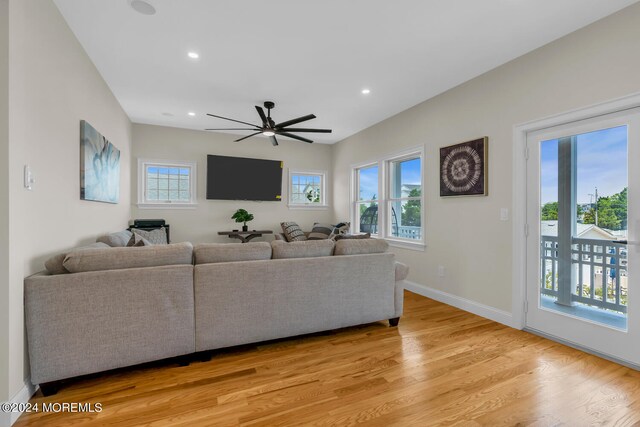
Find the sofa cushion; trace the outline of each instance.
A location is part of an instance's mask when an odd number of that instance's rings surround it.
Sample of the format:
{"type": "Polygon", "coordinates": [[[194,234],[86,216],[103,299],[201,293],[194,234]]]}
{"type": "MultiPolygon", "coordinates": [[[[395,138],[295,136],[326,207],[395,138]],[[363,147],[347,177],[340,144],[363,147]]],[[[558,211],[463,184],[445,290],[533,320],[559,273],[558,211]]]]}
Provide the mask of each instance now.
{"type": "Polygon", "coordinates": [[[333,233],[334,226],[328,224],[314,223],[313,227],[307,238],[309,240],[322,240],[327,239],[331,237],[333,233]]]}
{"type": "Polygon", "coordinates": [[[385,240],[377,239],[344,239],[336,242],[335,247],[335,255],[351,255],[366,254],[383,253],[388,250],[388,244],[385,240]]]}
{"type": "Polygon", "coordinates": [[[164,227],[148,231],[140,229],[135,228],[131,228],[131,232],[139,235],[144,238],[151,243],[155,245],[163,245],[168,244],[166,230],[164,227]]]}
{"type": "Polygon", "coordinates": [[[158,245],[138,247],[111,248],[105,249],[86,249],[72,252],[67,255],[63,263],[64,267],[71,273],[94,271],[149,267],[168,265],[191,264],[193,255],[193,245],[187,242],[167,245],[158,245]]]}
{"type": "Polygon", "coordinates": [[[313,240],[298,242],[286,242],[275,240],[271,242],[273,253],[273,259],[302,258],[331,256],[333,253],[335,243],[331,240],[313,240]]]}
{"type": "Polygon", "coordinates": [[[66,274],[70,272],[62,265],[68,253],[79,250],[90,249],[103,249],[111,247],[104,243],[100,242],[96,242],[86,246],[74,248],[60,253],[55,255],[51,257],[45,261],[45,267],[49,274],[53,275],[60,274],[66,274]]]}
{"type": "Polygon", "coordinates": [[[106,244],[111,247],[126,247],[132,236],[131,232],[127,230],[122,231],[101,236],[96,239],[96,242],[101,242],[106,244]]]}
{"type": "Polygon", "coordinates": [[[282,222],[281,225],[284,234],[288,242],[301,241],[306,241],[307,237],[300,227],[296,222],[282,222]]]}
{"type": "Polygon", "coordinates": [[[202,264],[226,262],[261,260],[266,260],[271,259],[272,253],[271,245],[267,242],[250,242],[248,243],[215,244],[213,243],[199,244],[194,247],[194,254],[195,264],[202,264]]]}

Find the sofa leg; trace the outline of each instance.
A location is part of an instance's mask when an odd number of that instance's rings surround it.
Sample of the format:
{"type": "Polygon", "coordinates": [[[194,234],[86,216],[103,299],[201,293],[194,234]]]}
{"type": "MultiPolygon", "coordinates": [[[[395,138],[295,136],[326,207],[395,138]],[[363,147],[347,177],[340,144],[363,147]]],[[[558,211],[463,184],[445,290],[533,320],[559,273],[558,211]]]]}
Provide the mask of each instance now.
{"type": "Polygon", "coordinates": [[[46,397],[54,395],[58,392],[60,384],[59,382],[51,382],[47,383],[39,384],[42,395],[46,397]]]}
{"type": "Polygon", "coordinates": [[[197,360],[201,361],[202,362],[209,362],[212,358],[212,353],[209,351],[205,351],[197,354],[197,360]]]}
{"type": "Polygon", "coordinates": [[[176,361],[177,363],[180,367],[184,367],[189,366],[192,360],[192,356],[190,355],[186,355],[182,356],[178,356],[176,361]]]}
{"type": "Polygon", "coordinates": [[[400,318],[398,317],[387,320],[389,321],[389,326],[392,327],[396,327],[398,325],[400,318]]]}

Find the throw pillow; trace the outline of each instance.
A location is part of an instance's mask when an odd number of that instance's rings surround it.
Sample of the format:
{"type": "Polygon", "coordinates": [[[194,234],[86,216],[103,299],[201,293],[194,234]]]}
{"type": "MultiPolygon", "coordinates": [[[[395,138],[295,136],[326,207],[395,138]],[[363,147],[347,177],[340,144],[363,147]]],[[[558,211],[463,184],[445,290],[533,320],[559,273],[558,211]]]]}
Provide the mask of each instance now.
{"type": "Polygon", "coordinates": [[[131,239],[129,241],[127,245],[127,247],[134,247],[149,246],[153,245],[152,243],[143,237],[136,233],[132,233],[131,239]]]}
{"type": "Polygon", "coordinates": [[[127,230],[122,231],[118,232],[100,236],[96,240],[96,242],[100,242],[106,244],[111,247],[125,247],[129,241],[131,237],[131,232],[127,230]]]}
{"type": "Polygon", "coordinates": [[[322,240],[329,239],[332,235],[334,227],[331,225],[318,223],[314,223],[313,227],[306,240],[322,240]]]}
{"type": "Polygon", "coordinates": [[[306,241],[307,238],[302,230],[296,222],[282,222],[281,225],[284,234],[288,242],[299,241],[306,241]]]}
{"type": "Polygon", "coordinates": [[[371,237],[370,233],[367,233],[363,234],[354,235],[346,234],[339,234],[334,236],[332,239],[336,241],[348,239],[367,239],[371,237]]]}
{"type": "Polygon", "coordinates": [[[161,244],[168,244],[167,239],[166,231],[164,227],[160,227],[160,228],[148,231],[143,230],[135,228],[131,228],[131,232],[139,235],[147,240],[152,244],[156,245],[161,244]]]}
{"type": "Polygon", "coordinates": [[[334,235],[343,234],[348,234],[350,230],[350,222],[343,222],[336,224],[334,227],[333,233],[334,235]]]}

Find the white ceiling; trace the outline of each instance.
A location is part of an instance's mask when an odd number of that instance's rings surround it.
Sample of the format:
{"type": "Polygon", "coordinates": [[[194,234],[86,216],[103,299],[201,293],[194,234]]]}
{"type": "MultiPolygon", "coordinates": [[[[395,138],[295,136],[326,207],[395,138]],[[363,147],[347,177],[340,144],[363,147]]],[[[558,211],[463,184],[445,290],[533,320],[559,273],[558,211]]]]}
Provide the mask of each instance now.
{"type": "Polygon", "coordinates": [[[269,99],[277,103],[272,115],[277,123],[313,112],[319,118],[304,123],[305,127],[325,127],[334,129],[329,135],[308,134],[317,142],[336,142],[517,57],[629,5],[638,0],[302,0],[146,0],[158,10],[154,16],[140,15],[130,7],[129,0],[54,0],[73,31],[133,122],[197,129],[238,126],[234,123],[205,116],[210,113],[259,124],[254,107],[269,99]],[[187,51],[199,52],[200,60],[187,58],[187,51]],[[363,87],[372,89],[369,95],[360,94],[363,87]],[[189,110],[198,113],[195,117],[187,116],[189,110]]]}

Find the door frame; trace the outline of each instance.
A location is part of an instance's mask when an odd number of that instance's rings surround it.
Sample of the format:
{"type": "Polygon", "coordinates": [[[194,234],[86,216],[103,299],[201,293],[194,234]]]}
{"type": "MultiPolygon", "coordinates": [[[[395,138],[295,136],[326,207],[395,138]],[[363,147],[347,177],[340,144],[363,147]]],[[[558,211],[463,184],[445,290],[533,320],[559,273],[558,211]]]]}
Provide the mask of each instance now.
{"type": "Polygon", "coordinates": [[[513,171],[512,190],[512,321],[512,327],[521,330],[525,328],[525,315],[527,310],[526,289],[527,243],[528,227],[526,219],[527,209],[527,134],[536,131],[561,125],[640,107],[640,92],[634,94],[590,106],[519,124],[513,126],[513,141],[512,164],[513,171]]]}

